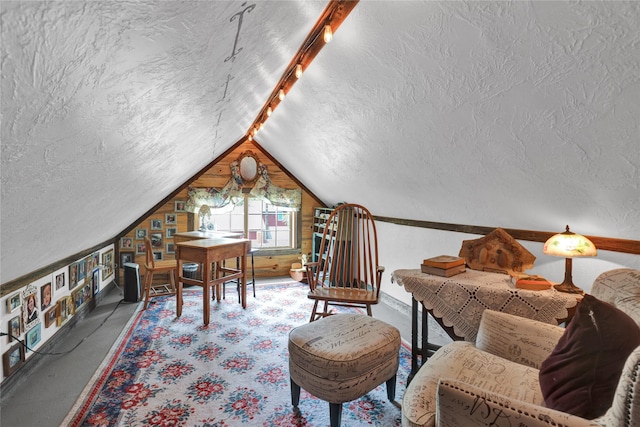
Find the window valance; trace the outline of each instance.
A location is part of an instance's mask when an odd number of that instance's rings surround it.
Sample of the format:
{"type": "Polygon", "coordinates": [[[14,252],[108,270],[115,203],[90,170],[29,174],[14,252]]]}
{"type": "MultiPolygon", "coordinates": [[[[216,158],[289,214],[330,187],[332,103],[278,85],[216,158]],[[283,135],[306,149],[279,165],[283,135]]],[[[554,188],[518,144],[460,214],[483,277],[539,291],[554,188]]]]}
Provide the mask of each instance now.
{"type": "Polygon", "coordinates": [[[271,182],[268,174],[266,165],[260,164],[258,168],[259,177],[256,183],[250,192],[251,196],[264,199],[273,205],[284,208],[288,208],[292,210],[300,210],[301,204],[301,197],[302,193],[300,189],[285,189],[277,186],[271,182]]]}
{"type": "MultiPolygon", "coordinates": [[[[211,187],[203,187],[199,188],[193,187],[188,187],[188,199],[185,206],[186,211],[194,213],[198,213],[201,206],[206,205],[220,213],[233,209],[233,206],[242,200],[242,190],[243,182],[239,172],[239,165],[238,161],[234,161],[230,165],[232,175],[230,179],[221,190],[211,187]]],[[[299,210],[301,206],[301,197],[302,193],[300,189],[285,189],[277,186],[271,182],[268,173],[266,166],[260,163],[258,167],[258,173],[259,177],[250,192],[251,197],[261,198],[276,206],[293,210],[299,210]]]]}

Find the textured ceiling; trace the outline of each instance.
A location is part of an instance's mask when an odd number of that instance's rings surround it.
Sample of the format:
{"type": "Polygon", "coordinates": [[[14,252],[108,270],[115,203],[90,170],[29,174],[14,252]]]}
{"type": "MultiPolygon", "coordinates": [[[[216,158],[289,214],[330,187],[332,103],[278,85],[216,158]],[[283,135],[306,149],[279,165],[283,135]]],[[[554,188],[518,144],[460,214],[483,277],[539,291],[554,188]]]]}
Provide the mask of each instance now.
{"type": "MultiPolygon", "coordinates": [[[[573,229],[595,235],[640,239],[640,2],[366,1],[360,2],[257,135],[255,140],[325,202],[351,201],[366,204],[375,214],[436,221],[542,230],[560,230],[570,221],[573,229]]],[[[113,237],[243,136],[327,3],[314,1],[134,1],[2,2],[2,119],[1,281],[5,282],[113,237]]]]}

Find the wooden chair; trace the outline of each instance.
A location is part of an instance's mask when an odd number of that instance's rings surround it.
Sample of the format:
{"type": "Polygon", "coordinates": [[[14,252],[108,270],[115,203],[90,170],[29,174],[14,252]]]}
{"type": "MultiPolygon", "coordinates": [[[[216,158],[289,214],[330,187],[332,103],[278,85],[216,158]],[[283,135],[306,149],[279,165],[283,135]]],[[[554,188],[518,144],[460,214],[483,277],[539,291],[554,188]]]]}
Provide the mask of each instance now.
{"type": "Polygon", "coordinates": [[[367,314],[372,317],[371,306],[379,302],[381,280],[384,267],[378,265],[377,233],[372,215],[365,207],[354,204],[344,204],[335,209],[328,218],[320,244],[318,260],[306,264],[308,281],[310,286],[309,298],[315,301],[310,322],[330,315],[329,306],[340,306],[366,308],[367,314]],[[320,302],[324,303],[321,312],[318,307],[320,302]]]}
{"type": "Polygon", "coordinates": [[[147,308],[150,298],[165,295],[176,295],[176,289],[177,265],[177,260],[172,260],[156,261],[153,256],[153,249],[150,239],[146,236],[145,241],[146,254],[145,265],[146,273],[144,283],[144,290],[145,298],[144,309],[147,308]],[[169,274],[170,284],[153,285],[153,277],[155,273],[165,273],[169,274]]]}

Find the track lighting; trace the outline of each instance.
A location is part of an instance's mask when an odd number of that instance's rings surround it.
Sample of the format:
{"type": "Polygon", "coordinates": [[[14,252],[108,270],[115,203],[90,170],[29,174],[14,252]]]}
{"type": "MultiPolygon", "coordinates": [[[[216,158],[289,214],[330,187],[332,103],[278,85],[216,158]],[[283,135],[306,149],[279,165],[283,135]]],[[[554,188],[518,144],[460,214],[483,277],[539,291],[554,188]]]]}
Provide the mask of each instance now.
{"type": "Polygon", "coordinates": [[[268,107],[266,111],[266,112],[267,117],[271,117],[269,116],[271,115],[273,110],[272,109],[271,107],[268,107]]]}
{"type": "Polygon", "coordinates": [[[299,79],[301,76],[303,71],[302,69],[302,65],[298,63],[295,68],[295,77],[299,79]]]}
{"type": "Polygon", "coordinates": [[[278,93],[278,98],[281,102],[285,97],[285,93],[283,89],[280,89],[278,93]]]}

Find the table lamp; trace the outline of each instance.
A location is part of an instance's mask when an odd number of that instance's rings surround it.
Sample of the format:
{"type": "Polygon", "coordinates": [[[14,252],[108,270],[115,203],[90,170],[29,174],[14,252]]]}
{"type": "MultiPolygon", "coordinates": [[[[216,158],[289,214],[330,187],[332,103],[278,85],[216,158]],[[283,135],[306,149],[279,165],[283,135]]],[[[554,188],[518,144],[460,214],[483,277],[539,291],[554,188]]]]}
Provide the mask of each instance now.
{"type": "Polygon", "coordinates": [[[211,215],[211,211],[209,206],[205,204],[199,208],[200,225],[199,230],[203,232],[207,230],[204,218],[207,217],[207,220],[210,220],[211,215]]]}
{"type": "Polygon", "coordinates": [[[542,252],[548,255],[566,257],[564,281],[560,284],[555,285],[554,288],[561,292],[583,294],[582,290],[573,284],[572,279],[572,257],[596,256],[597,252],[595,245],[590,240],[583,236],[570,231],[567,224],[565,232],[554,235],[545,242],[542,252]]]}

